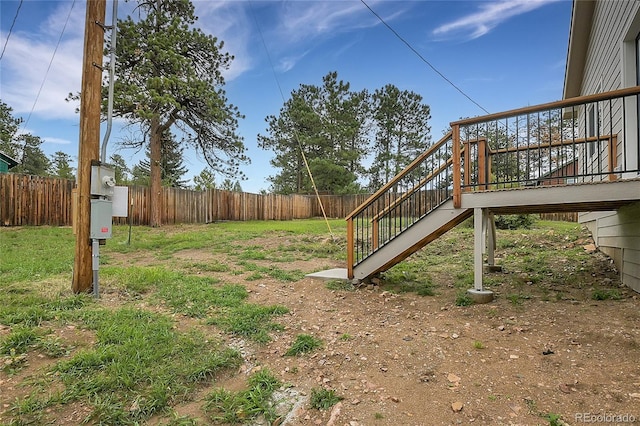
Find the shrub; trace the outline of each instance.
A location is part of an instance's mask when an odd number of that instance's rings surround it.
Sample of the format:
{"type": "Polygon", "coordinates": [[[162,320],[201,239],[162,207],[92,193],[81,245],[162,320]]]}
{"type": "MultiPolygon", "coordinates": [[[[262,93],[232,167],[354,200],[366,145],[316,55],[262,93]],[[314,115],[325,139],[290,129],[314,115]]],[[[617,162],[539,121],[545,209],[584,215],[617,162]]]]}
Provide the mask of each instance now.
{"type": "Polygon", "coordinates": [[[530,214],[519,214],[515,215],[496,215],[495,220],[496,228],[504,230],[523,229],[530,229],[535,222],[535,217],[530,214]]]}

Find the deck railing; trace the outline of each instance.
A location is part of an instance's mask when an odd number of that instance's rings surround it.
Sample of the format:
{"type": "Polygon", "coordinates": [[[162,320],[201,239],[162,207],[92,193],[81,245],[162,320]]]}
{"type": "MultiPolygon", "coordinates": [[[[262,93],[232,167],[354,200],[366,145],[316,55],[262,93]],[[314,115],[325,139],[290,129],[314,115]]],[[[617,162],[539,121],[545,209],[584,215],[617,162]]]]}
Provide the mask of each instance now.
{"type": "Polygon", "coordinates": [[[639,102],[640,86],[571,99],[458,121],[451,123],[451,131],[361,205],[347,217],[347,261],[349,277],[353,277],[354,267],[452,197],[455,207],[460,208],[462,193],[467,192],[489,191],[550,185],[564,185],[639,176],[640,167],[639,102]]]}
{"type": "Polygon", "coordinates": [[[454,182],[456,206],[459,206],[460,194],[466,191],[482,191],[546,185],[563,185],[615,179],[638,174],[640,155],[638,148],[638,87],[559,101],[451,123],[453,136],[459,143],[454,145],[460,150],[460,181],[454,182]]]}
{"type": "Polygon", "coordinates": [[[352,274],[352,268],[371,254],[433,210],[451,198],[453,194],[453,163],[452,159],[453,141],[450,132],[416,159],[403,171],[369,198],[347,217],[348,261],[350,277],[352,274]]]}

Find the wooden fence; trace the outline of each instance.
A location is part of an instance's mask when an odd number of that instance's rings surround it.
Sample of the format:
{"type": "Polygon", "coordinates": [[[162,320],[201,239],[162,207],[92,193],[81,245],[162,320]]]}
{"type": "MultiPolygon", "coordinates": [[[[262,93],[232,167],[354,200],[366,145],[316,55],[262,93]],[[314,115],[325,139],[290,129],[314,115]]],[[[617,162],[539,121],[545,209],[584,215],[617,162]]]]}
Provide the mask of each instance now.
{"type": "MultiPolygon", "coordinates": [[[[163,188],[162,224],[191,223],[208,223],[217,221],[280,220],[302,219],[322,216],[322,210],[316,197],[311,195],[293,195],[257,194],[219,190],[197,191],[173,188],[163,188]]],[[[54,226],[72,226],[72,191],[75,183],[71,180],[16,174],[0,174],[0,225],[5,226],[47,225],[54,226]]],[[[128,218],[114,218],[114,224],[124,224],[147,225],[149,221],[149,187],[131,186],[129,190],[129,199],[128,218]]],[[[320,195],[326,215],[330,218],[344,218],[368,198],[368,194],[339,196],[335,195],[320,195]]],[[[540,217],[546,220],[560,220],[577,221],[577,213],[568,214],[545,214],[540,217]]]]}
{"type": "Polygon", "coordinates": [[[16,174],[0,174],[0,223],[4,226],[37,225],[43,225],[62,226],[71,225],[72,219],[72,190],[75,183],[71,180],[16,174]]]}
{"type": "Polygon", "coordinates": [[[578,222],[578,212],[561,212],[559,213],[542,213],[539,215],[541,220],[553,221],[557,221],[578,222]]]}
{"type": "MultiPolygon", "coordinates": [[[[197,191],[173,188],[163,188],[161,217],[163,224],[190,223],[205,223],[228,220],[237,221],[260,220],[281,220],[302,219],[323,216],[316,196],[304,195],[254,194],[219,190],[197,191]]],[[[49,225],[54,226],[70,226],[72,222],[72,191],[75,183],[70,180],[15,174],[0,174],[0,223],[4,226],[49,225]]],[[[114,218],[114,224],[124,224],[147,225],[149,221],[149,187],[129,186],[129,197],[128,218],[114,218]]],[[[367,194],[341,196],[320,195],[326,215],[331,218],[344,218],[354,209],[367,198],[367,194]]]]}

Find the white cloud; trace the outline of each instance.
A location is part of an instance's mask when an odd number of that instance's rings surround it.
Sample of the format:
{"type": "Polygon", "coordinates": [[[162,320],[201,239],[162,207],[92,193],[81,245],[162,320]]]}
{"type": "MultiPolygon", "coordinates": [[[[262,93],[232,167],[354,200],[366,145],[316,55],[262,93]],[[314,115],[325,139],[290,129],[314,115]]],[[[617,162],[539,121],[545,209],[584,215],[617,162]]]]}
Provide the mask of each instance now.
{"type": "MultiPolygon", "coordinates": [[[[299,60],[308,54],[308,51],[301,53],[295,53],[303,44],[313,40],[320,41],[334,37],[340,34],[365,28],[371,28],[383,23],[375,16],[359,1],[293,1],[289,2],[276,3],[276,22],[265,33],[266,42],[269,48],[278,56],[283,55],[278,60],[280,68],[286,71],[294,67],[299,60]]],[[[405,2],[400,3],[373,1],[368,1],[369,6],[379,14],[386,22],[390,22],[404,14],[411,5],[405,2]]]]}
{"type": "Polygon", "coordinates": [[[280,58],[276,67],[276,71],[280,73],[284,73],[289,71],[303,58],[307,55],[308,51],[295,56],[284,56],[280,58]]]}
{"type": "Polygon", "coordinates": [[[84,20],[84,4],[77,1],[69,17],[71,2],[61,2],[60,5],[50,17],[36,28],[37,32],[27,33],[23,31],[16,31],[11,38],[2,60],[2,99],[13,108],[15,113],[26,119],[29,113],[49,118],[71,118],[75,116],[75,105],[66,102],[65,98],[69,92],[75,92],[80,89],[82,64],[84,23],[80,24],[79,20],[84,20]],[[57,50],[55,48],[68,15],[69,21],[57,50]]]}
{"type": "Polygon", "coordinates": [[[58,145],[69,145],[73,143],[75,143],[71,141],[66,139],[55,137],[44,136],[44,137],[40,138],[42,139],[44,143],[46,143],[58,145]]]}
{"type": "MultiPolygon", "coordinates": [[[[214,35],[225,42],[224,50],[235,56],[229,70],[224,72],[225,80],[230,81],[252,68],[269,54],[279,72],[285,72],[295,67],[296,63],[307,55],[308,51],[300,52],[301,44],[312,40],[333,37],[338,33],[376,26],[382,23],[359,1],[297,1],[289,2],[203,1],[193,1],[199,18],[196,24],[206,33],[214,35]]],[[[383,5],[392,12],[383,16],[389,21],[403,14],[406,9],[404,2],[400,8],[397,3],[390,7],[388,3],[369,1],[370,6],[383,5]]]]}
{"type": "Polygon", "coordinates": [[[245,2],[230,2],[194,1],[195,13],[198,18],[196,24],[202,31],[215,37],[224,42],[223,51],[235,56],[229,69],[223,72],[225,79],[231,81],[241,74],[251,68],[252,62],[250,51],[251,44],[256,42],[251,40],[252,31],[255,27],[255,22],[247,13],[245,2]]]}
{"type": "Polygon", "coordinates": [[[80,89],[82,64],[82,40],[71,40],[60,45],[47,74],[47,70],[55,46],[36,42],[24,38],[16,37],[12,39],[11,50],[7,49],[3,62],[3,83],[2,98],[13,107],[16,113],[26,115],[33,109],[34,114],[45,115],[50,118],[69,118],[75,116],[75,105],[66,102],[65,98],[69,92],[75,92],[80,89]]]}
{"type": "Polygon", "coordinates": [[[438,27],[433,31],[433,35],[444,38],[464,35],[464,38],[473,39],[483,36],[505,21],[515,16],[529,12],[545,5],[560,0],[506,0],[502,1],[478,2],[479,10],[456,20],[442,25],[438,27]]]}

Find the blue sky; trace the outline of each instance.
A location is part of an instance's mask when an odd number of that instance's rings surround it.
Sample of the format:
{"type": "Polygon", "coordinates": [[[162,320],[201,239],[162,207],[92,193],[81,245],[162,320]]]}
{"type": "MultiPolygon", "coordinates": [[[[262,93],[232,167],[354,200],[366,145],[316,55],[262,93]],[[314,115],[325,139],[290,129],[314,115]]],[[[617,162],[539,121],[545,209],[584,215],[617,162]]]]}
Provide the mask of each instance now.
{"type": "MultiPolygon", "coordinates": [[[[238,125],[252,163],[242,169],[249,179],[240,183],[244,191],[255,192],[269,188],[268,176],[277,173],[268,164],[274,153],[257,148],[256,135],[266,133],[265,117],[278,114],[284,102],[277,84],[286,97],[301,84],[321,85],[323,76],[334,71],[355,90],[367,89],[371,92],[388,84],[420,94],[431,109],[432,138],[437,141],[451,122],[460,118],[485,114],[482,110],[436,72],[389,30],[360,0],[296,1],[243,0],[225,1],[194,1],[199,27],[224,41],[226,50],[235,56],[232,66],[225,74],[227,98],[246,116],[238,125]]],[[[471,99],[492,113],[561,99],[568,42],[572,3],[568,0],[438,1],[364,0],[370,7],[427,61],[471,99]]],[[[74,111],[77,105],[65,102],[67,94],[80,89],[85,10],[85,0],[56,1],[2,0],[0,4],[0,46],[4,51],[0,64],[0,99],[14,109],[14,115],[27,121],[21,130],[42,137],[44,153],[64,152],[76,159],[78,152],[79,117],[74,111]]],[[[116,123],[108,148],[108,155],[118,151],[132,167],[142,155],[131,150],[120,150],[117,143],[125,134],[116,123]]],[[[188,179],[207,166],[191,152],[185,152],[188,179]]],[[[118,16],[123,19],[132,9],[133,3],[120,0],[118,16]]],[[[111,21],[112,1],[107,0],[107,24],[111,21]]]]}

